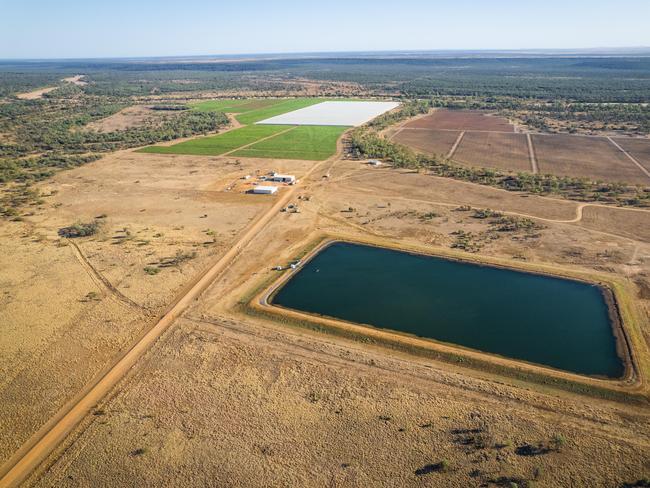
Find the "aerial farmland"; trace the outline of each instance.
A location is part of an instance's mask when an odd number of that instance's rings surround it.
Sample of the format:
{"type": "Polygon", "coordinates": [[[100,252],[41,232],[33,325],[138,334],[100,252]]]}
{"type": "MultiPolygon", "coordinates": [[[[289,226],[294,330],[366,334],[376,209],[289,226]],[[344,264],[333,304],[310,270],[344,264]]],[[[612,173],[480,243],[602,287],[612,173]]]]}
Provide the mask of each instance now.
{"type": "Polygon", "coordinates": [[[650,257],[650,132],[640,99],[648,95],[647,68],[608,66],[607,77],[593,72],[594,58],[470,56],[441,58],[404,53],[389,56],[313,57],[76,62],[42,66],[0,63],[1,176],[0,201],[0,325],[0,486],[594,486],[641,487],[648,477],[650,257]],[[565,90],[562,106],[547,101],[565,90]]]}
{"type": "Polygon", "coordinates": [[[154,146],[143,149],[142,152],[167,154],[222,155],[285,159],[316,160],[324,160],[336,153],[336,142],[345,130],[362,124],[383,113],[395,108],[400,104],[391,102],[337,101],[298,99],[294,100],[237,100],[201,103],[194,106],[197,111],[231,111],[238,123],[245,126],[225,133],[206,137],[168,146],[154,146]]]}

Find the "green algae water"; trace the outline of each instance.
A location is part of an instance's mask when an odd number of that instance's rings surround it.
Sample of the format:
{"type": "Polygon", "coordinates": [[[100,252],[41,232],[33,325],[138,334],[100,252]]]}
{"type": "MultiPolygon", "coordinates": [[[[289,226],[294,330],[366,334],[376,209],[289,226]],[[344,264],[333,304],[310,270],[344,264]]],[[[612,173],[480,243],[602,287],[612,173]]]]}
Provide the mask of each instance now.
{"type": "Polygon", "coordinates": [[[617,378],[624,374],[624,364],[617,354],[616,342],[607,305],[601,290],[596,286],[566,279],[557,278],[356,244],[337,242],[328,246],[307,263],[273,297],[273,304],[301,311],[398,331],[581,374],[617,378]]]}

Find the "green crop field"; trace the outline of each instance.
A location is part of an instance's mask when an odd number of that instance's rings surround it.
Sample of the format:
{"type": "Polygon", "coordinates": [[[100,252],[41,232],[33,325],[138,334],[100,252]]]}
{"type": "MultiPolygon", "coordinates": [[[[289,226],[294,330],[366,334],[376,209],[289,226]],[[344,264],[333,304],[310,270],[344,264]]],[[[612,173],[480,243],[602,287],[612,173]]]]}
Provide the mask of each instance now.
{"type": "Polygon", "coordinates": [[[326,101],[321,98],[298,98],[296,99],[233,99],[209,100],[192,104],[192,110],[207,112],[219,112],[234,113],[243,127],[216,135],[198,138],[169,146],[151,146],[138,150],[145,153],[199,155],[220,155],[232,152],[234,156],[286,159],[325,160],[336,152],[336,141],[347,127],[331,126],[254,125],[259,121],[326,101]]]}
{"type": "Polygon", "coordinates": [[[150,153],[169,154],[208,155],[218,155],[223,154],[256,141],[273,135],[288,129],[288,126],[264,125],[251,125],[226,132],[217,135],[198,138],[170,146],[149,146],[138,151],[141,152],[150,153]]]}
{"type": "Polygon", "coordinates": [[[236,117],[239,122],[243,124],[253,124],[262,120],[313,105],[326,101],[326,99],[316,98],[299,98],[297,99],[291,99],[281,100],[277,103],[270,106],[242,113],[236,117]]]}
{"type": "Polygon", "coordinates": [[[296,126],[295,128],[237,151],[232,155],[242,157],[252,157],[286,159],[315,160],[324,160],[336,153],[336,144],[338,139],[348,127],[336,126],[296,126]]]}

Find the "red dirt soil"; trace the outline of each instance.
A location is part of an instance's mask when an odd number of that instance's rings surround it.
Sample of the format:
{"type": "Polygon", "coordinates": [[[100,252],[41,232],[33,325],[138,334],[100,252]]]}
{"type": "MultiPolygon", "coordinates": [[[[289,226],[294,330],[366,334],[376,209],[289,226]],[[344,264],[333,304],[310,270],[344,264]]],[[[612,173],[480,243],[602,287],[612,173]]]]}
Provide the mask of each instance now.
{"type": "Polygon", "coordinates": [[[468,165],[518,171],[531,171],[526,135],[522,134],[509,134],[494,132],[467,132],[463,138],[453,158],[457,163],[468,165]]]}
{"type": "Polygon", "coordinates": [[[403,129],[395,134],[392,138],[394,142],[408,146],[415,150],[428,154],[433,154],[445,156],[448,154],[459,135],[459,131],[414,130],[413,130],[403,129]]]}
{"type": "Polygon", "coordinates": [[[650,171],[650,139],[615,138],[615,141],[642,165],[646,170],[650,171]]]}
{"type": "Polygon", "coordinates": [[[431,115],[419,118],[405,125],[406,128],[434,129],[451,130],[462,130],[514,132],[514,127],[504,118],[492,115],[486,112],[465,110],[450,110],[443,109],[434,111],[431,115]]]}
{"type": "Polygon", "coordinates": [[[650,181],[632,161],[631,161],[606,138],[568,135],[532,135],[539,166],[540,173],[548,173],[557,175],[588,178],[592,180],[612,182],[623,182],[633,184],[648,185],[650,181]]]}

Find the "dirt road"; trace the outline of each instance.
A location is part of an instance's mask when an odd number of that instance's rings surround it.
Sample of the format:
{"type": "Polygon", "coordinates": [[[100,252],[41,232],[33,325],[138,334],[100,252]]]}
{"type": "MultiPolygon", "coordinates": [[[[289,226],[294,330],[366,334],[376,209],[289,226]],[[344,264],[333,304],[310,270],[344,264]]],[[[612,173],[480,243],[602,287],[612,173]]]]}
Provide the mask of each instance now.
{"type": "Polygon", "coordinates": [[[538,174],[539,172],[538,164],[533,144],[531,134],[527,133],[526,135],[529,154],[529,158],[531,165],[531,170],[533,174],[538,174]]]}
{"type": "Polygon", "coordinates": [[[650,178],[650,172],[642,165],[630,154],[616,142],[610,137],[606,138],[620,151],[640,169],[644,174],[650,178]]]}
{"type": "MultiPolygon", "coordinates": [[[[65,406],[15,453],[0,470],[0,488],[18,486],[66,437],[104,396],[111,391],[143,355],[185,310],[193,302],[226,270],[233,261],[254,238],[291,199],[301,186],[297,184],[286,189],[274,205],[264,214],[257,219],[234,245],[211,267],[204,273],[193,280],[160,320],[156,323],[129,349],[119,356],[108,366],[105,374],[84,388],[75,399],[65,406]]],[[[324,164],[340,157],[343,145],[338,144],[337,153],[329,159],[316,164],[303,176],[304,180],[324,164]]]]}
{"type": "Polygon", "coordinates": [[[465,131],[461,131],[457,139],[447,155],[447,159],[451,159],[453,157],[457,150],[465,135],[465,131]]]}

